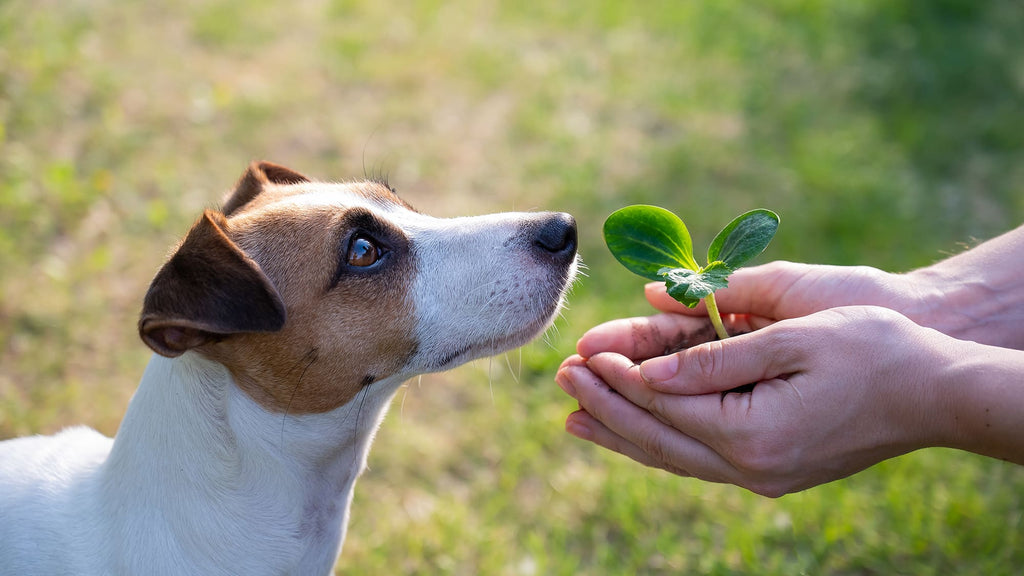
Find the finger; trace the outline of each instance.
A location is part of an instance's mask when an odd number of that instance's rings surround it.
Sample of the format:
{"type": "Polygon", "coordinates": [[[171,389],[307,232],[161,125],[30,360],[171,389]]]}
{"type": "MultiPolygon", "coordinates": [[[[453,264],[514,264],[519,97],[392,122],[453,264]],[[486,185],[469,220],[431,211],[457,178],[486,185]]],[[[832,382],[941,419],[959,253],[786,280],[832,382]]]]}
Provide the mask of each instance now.
{"type": "Polygon", "coordinates": [[[653,390],[678,394],[697,395],[728,391],[738,387],[800,372],[802,365],[801,345],[793,343],[793,330],[788,330],[782,322],[762,330],[724,340],[705,343],[677,353],[650,359],[642,363],[639,368],[641,376],[653,390]]]}
{"type": "Polygon", "coordinates": [[[671,420],[667,416],[666,407],[663,402],[666,396],[671,396],[670,400],[679,396],[666,394],[654,391],[643,380],[639,371],[639,366],[629,359],[621,355],[613,353],[601,353],[587,360],[586,367],[610,388],[634,404],[646,410],[662,422],[671,425],[671,420]]]}
{"type": "Polygon", "coordinates": [[[688,472],[671,463],[663,462],[657,460],[634,444],[621,436],[613,432],[598,420],[584,410],[580,409],[570,414],[566,421],[566,431],[578,438],[592,442],[607,449],[617,452],[626,456],[641,464],[651,467],[664,469],[681,476],[691,476],[688,472]]]}
{"type": "Polygon", "coordinates": [[[564,360],[556,373],[554,380],[563,391],[571,397],[575,398],[577,394],[571,376],[573,369],[588,370],[585,359],[577,355],[573,355],[564,360]]]}
{"type": "Polygon", "coordinates": [[[734,336],[743,334],[764,328],[777,322],[777,320],[755,315],[735,314],[727,314],[722,319],[724,324],[730,334],[734,336]]]}
{"type": "Polygon", "coordinates": [[[559,367],[558,372],[570,366],[578,365],[582,366],[586,366],[586,360],[577,354],[573,354],[566,358],[559,367]]]}
{"type": "Polygon", "coordinates": [[[652,306],[660,311],[668,313],[677,313],[692,316],[705,317],[707,313],[706,308],[702,300],[695,308],[690,308],[668,295],[666,286],[664,282],[651,282],[644,285],[645,297],[652,306]]]}
{"type": "Polygon", "coordinates": [[[639,372],[639,367],[624,357],[616,354],[604,353],[588,359],[587,368],[602,382],[627,400],[649,413],[660,421],[714,449],[718,448],[720,441],[728,438],[734,430],[735,416],[747,412],[736,405],[750,406],[752,395],[723,398],[720,394],[682,395],[655,390],[644,381],[639,372]]]}
{"type": "MultiPolygon", "coordinates": [[[[716,303],[721,314],[748,314],[768,318],[781,319],[779,306],[785,293],[803,273],[804,265],[785,262],[774,262],[765,265],[738,269],[729,276],[728,287],[715,292],[716,303]]],[[[693,316],[706,315],[706,307],[702,300],[695,308],[689,308],[677,301],[667,294],[664,283],[650,283],[645,286],[645,295],[652,306],[661,311],[680,313],[693,316]]]]}
{"type": "Polygon", "coordinates": [[[714,339],[714,330],[705,318],[696,318],[673,314],[660,314],[655,316],[613,320],[597,326],[585,333],[577,343],[577,353],[585,358],[604,352],[613,352],[634,360],[641,360],[665,354],[671,351],[714,339]]]}
{"type": "Polygon", "coordinates": [[[651,414],[631,402],[608,387],[604,382],[589,370],[573,366],[566,374],[572,381],[580,407],[614,433],[637,447],[655,461],[669,465],[706,480],[725,481],[735,476],[735,469],[712,449],[699,441],[662,422],[651,414]]]}
{"type": "Polygon", "coordinates": [[[681,397],[674,394],[667,394],[652,389],[643,379],[640,373],[639,366],[624,356],[612,353],[601,353],[588,359],[586,365],[589,370],[610,388],[634,404],[647,411],[663,422],[670,424],[671,420],[669,412],[671,401],[681,397]]]}

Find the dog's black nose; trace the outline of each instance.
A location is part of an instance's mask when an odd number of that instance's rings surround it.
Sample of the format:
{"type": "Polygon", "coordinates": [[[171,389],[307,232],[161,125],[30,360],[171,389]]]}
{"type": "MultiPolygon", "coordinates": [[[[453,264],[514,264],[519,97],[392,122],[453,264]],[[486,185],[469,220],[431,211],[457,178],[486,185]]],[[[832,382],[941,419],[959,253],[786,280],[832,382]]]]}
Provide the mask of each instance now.
{"type": "Polygon", "coordinates": [[[577,229],[575,221],[571,215],[564,213],[552,213],[543,215],[538,224],[533,242],[533,245],[545,252],[554,256],[560,256],[571,257],[575,255],[577,244],[577,229]]]}

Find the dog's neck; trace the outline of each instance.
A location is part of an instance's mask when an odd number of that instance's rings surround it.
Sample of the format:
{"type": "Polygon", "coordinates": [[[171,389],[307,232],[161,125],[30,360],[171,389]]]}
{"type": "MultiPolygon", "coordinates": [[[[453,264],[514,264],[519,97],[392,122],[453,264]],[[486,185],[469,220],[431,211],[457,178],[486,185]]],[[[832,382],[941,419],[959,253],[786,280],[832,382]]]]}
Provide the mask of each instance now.
{"type": "Polygon", "coordinates": [[[128,572],[157,565],[146,563],[149,550],[165,564],[169,549],[193,573],[216,574],[216,567],[230,566],[233,573],[328,573],[336,560],[342,542],[355,481],[362,470],[373,435],[401,379],[384,380],[362,390],[353,400],[332,412],[294,416],[267,412],[237,387],[225,366],[190,351],[175,360],[153,355],[122,423],[99,485],[112,524],[106,528],[123,549],[111,551],[114,558],[129,559],[128,572]]]}

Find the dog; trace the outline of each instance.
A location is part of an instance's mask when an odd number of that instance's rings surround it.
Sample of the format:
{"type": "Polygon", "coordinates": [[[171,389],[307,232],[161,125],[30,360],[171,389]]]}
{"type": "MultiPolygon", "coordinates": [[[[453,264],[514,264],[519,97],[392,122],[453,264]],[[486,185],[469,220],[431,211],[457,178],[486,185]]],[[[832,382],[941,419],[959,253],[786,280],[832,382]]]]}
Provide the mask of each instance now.
{"type": "Polygon", "coordinates": [[[154,351],[114,439],[80,426],[56,434],[0,441],[0,575],[148,575],[329,574],[340,555],[354,486],[391,397],[406,379],[519,347],[544,331],[557,315],[578,267],[576,224],[564,213],[509,213],[439,220],[416,211],[383,182],[323,183],[271,162],[251,164],[219,210],[206,210],[155,276],[145,296],[138,327],[141,339],[154,351]]]}

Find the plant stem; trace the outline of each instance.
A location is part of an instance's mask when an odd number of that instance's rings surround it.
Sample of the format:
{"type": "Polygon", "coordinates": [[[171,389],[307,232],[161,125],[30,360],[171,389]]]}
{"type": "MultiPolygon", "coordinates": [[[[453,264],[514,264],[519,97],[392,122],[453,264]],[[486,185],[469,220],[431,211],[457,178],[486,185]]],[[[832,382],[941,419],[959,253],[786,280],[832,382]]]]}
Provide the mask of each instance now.
{"type": "Polygon", "coordinates": [[[723,325],[717,305],[713,293],[707,295],[704,299],[708,313],[718,338],[721,340],[727,339],[729,336],[723,325]]]}

